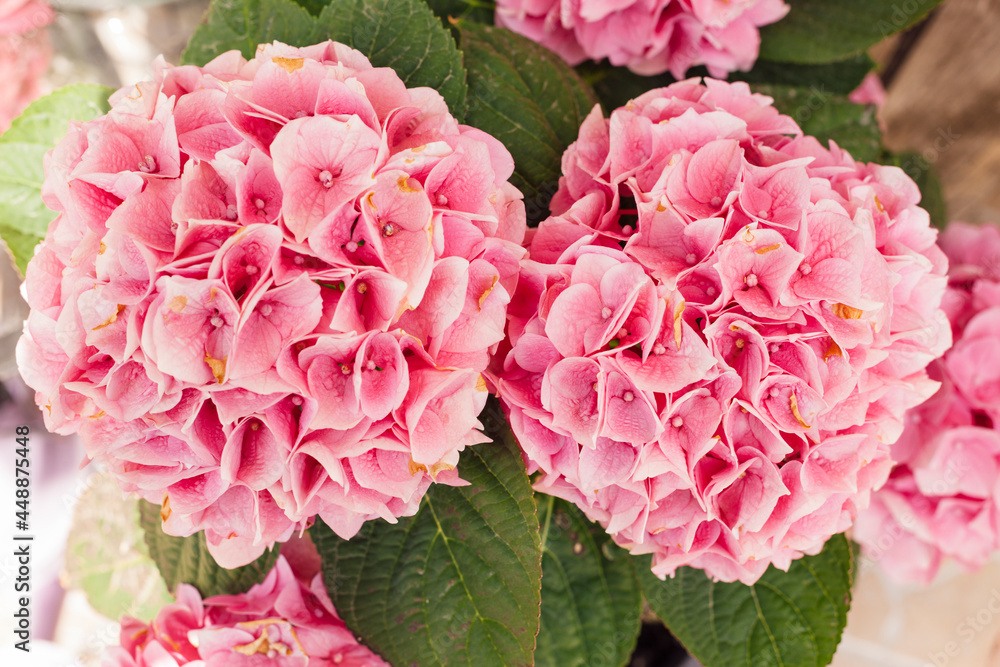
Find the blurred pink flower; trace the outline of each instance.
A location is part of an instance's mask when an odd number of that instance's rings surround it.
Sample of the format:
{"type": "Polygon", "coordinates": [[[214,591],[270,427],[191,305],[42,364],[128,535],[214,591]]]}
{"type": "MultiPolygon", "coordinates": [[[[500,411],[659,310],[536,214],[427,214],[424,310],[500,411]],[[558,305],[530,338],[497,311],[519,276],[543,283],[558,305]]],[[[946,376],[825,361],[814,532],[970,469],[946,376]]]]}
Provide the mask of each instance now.
{"type": "Polygon", "coordinates": [[[856,89],[849,94],[850,101],[856,104],[870,104],[880,108],[885,104],[887,94],[882,82],[881,77],[875,72],[870,72],[856,89]]]}
{"type": "Polygon", "coordinates": [[[705,65],[713,76],[724,78],[733,70],[749,70],[757,59],[760,41],[758,28],[778,21],[790,10],[783,0],[497,0],[496,23],[544,45],[557,53],[573,66],[588,59],[598,61],[607,58],[614,66],[624,66],[641,75],[654,75],[668,71],[679,80],[691,66],[705,65]]]}
{"type": "Polygon", "coordinates": [[[906,429],[891,451],[898,463],[885,486],[874,495],[871,507],[858,518],[853,535],[862,545],[866,556],[877,561],[888,576],[900,582],[928,584],[934,578],[943,559],[950,556],[967,569],[979,569],[1000,546],[1000,340],[1000,229],[992,225],[976,226],[954,221],[941,236],[941,246],[950,258],[949,285],[942,303],[951,321],[955,345],[930,367],[932,377],[941,381],[941,388],[926,402],[906,413],[906,429]]]}
{"type": "Polygon", "coordinates": [[[267,664],[294,667],[387,667],[387,663],[359,643],[338,616],[327,594],[320,574],[316,575],[308,585],[300,582],[284,557],[279,556],[276,565],[262,582],[243,594],[214,596],[203,600],[196,588],[186,583],[179,583],[175,602],[164,607],[150,625],[125,616],[121,623],[120,646],[108,649],[102,659],[102,667],[178,667],[183,664],[198,667],[235,667],[267,664]]]}
{"type": "Polygon", "coordinates": [[[551,207],[553,215],[532,232],[520,282],[509,310],[509,352],[491,369],[531,472],[541,472],[535,488],[573,501],[633,553],[653,553],[653,571],[663,577],[688,564],[719,580],[755,582],[770,564],[786,570],[793,559],[818,551],[829,537],[847,529],[891,468],[889,445],[901,435],[903,413],[937,390],[924,368],[950,345],[947,317],[940,307],[947,264],[914,183],[898,168],[859,163],[833,143],[826,149],[746,84],[688,80],[644,94],[606,119],[596,107],[563,157],[563,177],[551,207]]]}
{"type": "Polygon", "coordinates": [[[155,79],[115,93],[108,116],[72,126],[66,139],[47,156],[43,198],[59,215],[28,267],[24,292],[31,309],[17,359],[51,430],[80,433],[89,457],[103,462],[126,490],[163,505],[164,531],[177,536],[205,530],[212,553],[224,567],[247,563],[318,516],[347,539],[367,520],[413,515],[430,483],[463,484],[455,469],[462,449],[486,441],[477,418],[488,395],[482,374],[504,333],[507,306],[517,282],[526,222],[521,195],[508,181],[514,166],[507,150],[488,134],[457,124],[440,95],[428,88],[407,89],[392,69],[373,68],[359,52],[331,41],[301,50],[280,44],[263,45],[249,63],[236,52],[223,54],[203,68],[155,64],[155,79]]]}
{"type": "Polygon", "coordinates": [[[884,119],[883,109],[887,100],[887,93],[883,85],[882,80],[878,73],[874,72],[870,72],[856,89],[849,94],[849,100],[855,104],[864,105],[870,105],[874,106],[876,115],[879,125],[884,133],[886,127],[884,119]]]}
{"type": "Polygon", "coordinates": [[[55,15],[48,3],[37,0],[0,0],[0,133],[5,131],[26,106],[43,92],[42,79],[48,68],[51,55],[51,48],[46,27],[51,23],[55,15]]]}

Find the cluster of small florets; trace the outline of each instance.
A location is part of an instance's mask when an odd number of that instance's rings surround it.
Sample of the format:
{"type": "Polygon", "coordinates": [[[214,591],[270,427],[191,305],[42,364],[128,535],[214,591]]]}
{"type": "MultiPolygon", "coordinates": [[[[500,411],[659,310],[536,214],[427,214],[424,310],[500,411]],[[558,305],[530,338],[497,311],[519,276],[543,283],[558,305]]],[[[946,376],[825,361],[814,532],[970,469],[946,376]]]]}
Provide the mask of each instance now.
{"type": "Polygon", "coordinates": [[[930,583],[944,558],[949,556],[968,569],[980,568],[1000,547],[1000,407],[1000,259],[1000,229],[992,225],[976,226],[954,221],[941,236],[941,245],[950,260],[949,285],[942,304],[952,324],[954,347],[929,367],[930,376],[942,383],[938,392],[923,404],[907,413],[904,433],[892,448],[893,459],[898,462],[885,486],[874,495],[871,506],[859,517],[852,535],[862,544],[866,556],[878,562],[889,576],[901,582],[930,583]]]}
{"type": "Polygon", "coordinates": [[[121,623],[120,646],[108,649],[102,659],[102,667],[237,667],[266,664],[287,667],[388,667],[387,663],[358,642],[337,614],[326,592],[319,574],[306,586],[301,583],[283,557],[279,557],[277,564],[262,582],[243,594],[214,596],[203,600],[197,589],[186,583],[179,583],[175,602],[164,607],[150,625],[126,616],[121,623]]]}
{"type": "Polygon", "coordinates": [[[203,68],[156,65],[154,80],[117,92],[108,115],[76,126],[47,159],[44,201],[60,214],[28,267],[24,293],[32,309],[18,351],[19,365],[53,431],[81,433],[88,456],[104,463],[124,489],[163,505],[164,531],[181,536],[205,529],[212,554],[226,566],[245,564],[319,515],[342,537],[351,537],[368,519],[412,515],[431,482],[462,483],[455,468],[462,448],[484,442],[477,417],[488,395],[481,373],[504,334],[506,309],[517,280],[525,226],[521,194],[507,182],[514,165],[504,146],[484,133],[457,123],[439,94],[428,88],[407,89],[395,71],[372,67],[362,54],[335,42],[300,49],[274,43],[247,62],[237,51],[223,54],[203,68]]]}
{"type": "Polygon", "coordinates": [[[42,77],[48,68],[51,56],[51,48],[47,32],[44,28],[54,19],[54,12],[48,3],[37,0],[0,0],[0,133],[6,130],[13,119],[19,115],[27,105],[42,93],[42,77]]]}
{"type": "Polygon", "coordinates": [[[713,76],[723,78],[733,70],[749,70],[757,59],[760,42],[758,28],[779,21],[790,9],[782,0],[639,0],[581,2],[574,0],[498,0],[496,16],[497,23],[546,46],[574,65],[588,59],[598,61],[608,59],[613,66],[626,66],[637,74],[652,75],[669,71],[676,78],[682,78],[689,68],[704,64],[713,76]]]}
{"type": "Polygon", "coordinates": [[[691,80],[647,93],[605,118],[596,107],[563,157],[563,177],[548,220],[533,232],[519,287],[509,310],[509,351],[497,373],[498,390],[532,471],[542,471],[536,489],[572,500],[633,553],[654,553],[653,571],[664,577],[683,564],[702,568],[718,580],[754,582],[771,563],[785,570],[793,559],[818,551],[829,537],[846,529],[890,472],[889,446],[902,432],[904,412],[938,389],[924,368],[951,343],[947,318],[940,307],[947,264],[913,182],[898,168],[858,163],[834,144],[826,149],[744,84],[691,80]]]}

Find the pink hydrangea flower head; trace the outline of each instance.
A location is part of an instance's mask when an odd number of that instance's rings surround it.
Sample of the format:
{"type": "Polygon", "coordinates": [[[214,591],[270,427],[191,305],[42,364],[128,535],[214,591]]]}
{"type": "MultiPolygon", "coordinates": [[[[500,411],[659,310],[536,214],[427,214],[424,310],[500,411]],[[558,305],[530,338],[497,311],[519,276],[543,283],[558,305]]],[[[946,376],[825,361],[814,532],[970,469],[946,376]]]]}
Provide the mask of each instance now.
{"type": "Polygon", "coordinates": [[[930,367],[931,376],[942,382],[939,390],[926,402],[907,412],[903,436],[893,445],[892,454],[897,463],[884,487],[874,494],[871,507],[859,516],[854,532],[867,557],[879,563],[888,576],[902,583],[929,583],[948,556],[970,571],[981,567],[1000,547],[1000,528],[997,523],[1000,506],[1000,343],[997,332],[1000,322],[1000,228],[992,225],[976,226],[954,221],[941,236],[941,245],[950,260],[949,282],[943,305],[952,325],[954,346],[930,367]]]}
{"type": "Polygon", "coordinates": [[[829,537],[846,529],[890,473],[890,444],[901,435],[904,411],[926,399],[937,387],[924,368],[951,344],[946,315],[940,307],[947,264],[913,182],[898,169],[859,163],[833,143],[826,149],[746,84],[688,80],[646,94],[605,118],[596,107],[563,157],[563,176],[551,206],[553,215],[532,231],[519,287],[508,311],[510,352],[494,368],[498,390],[531,471],[541,472],[535,488],[573,501],[633,553],[653,553],[653,572],[665,577],[684,564],[702,568],[715,579],[753,583],[771,563],[785,570],[793,559],[818,551],[829,537]]]}
{"type": "Polygon", "coordinates": [[[757,59],[760,44],[759,27],[776,22],[787,14],[789,6],[781,0],[497,0],[496,23],[544,45],[557,53],[573,66],[588,59],[597,61],[608,59],[613,66],[624,66],[641,75],[654,75],[668,71],[680,80],[691,66],[706,65],[712,76],[724,78],[734,70],[749,70],[757,59]]]}
{"type": "Polygon", "coordinates": [[[178,667],[182,665],[197,667],[248,667],[265,664],[285,667],[387,667],[387,663],[358,642],[336,613],[318,573],[310,582],[302,583],[282,556],[263,582],[243,594],[214,596],[203,600],[195,587],[183,583],[178,585],[177,601],[164,607],[150,625],[125,616],[121,624],[120,646],[108,649],[103,656],[102,667],[178,667]]]}
{"type": "Polygon", "coordinates": [[[455,468],[463,448],[486,441],[477,418],[487,396],[483,373],[504,334],[507,307],[516,286],[526,224],[521,194],[508,182],[514,163],[496,139],[456,122],[439,94],[428,88],[408,89],[392,70],[372,67],[359,52],[328,41],[302,50],[277,43],[260,47],[252,61],[230,51],[201,68],[155,64],[155,79],[115,93],[107,116],[76,125],[46,160],[45,202],[60,214],[29,265],[23,290],[32,310],[18,348],[19,365],[52,431],[81,433],[89,457],[103,462],[125,490],[162,505],[166,532],[183,536],[204,529],[213,555],[224,566],[243,565],[319,516],[344,538],[352,537],[366,520],[412,515],[430,483],[463,484],[455,468]]]}
{"type": "Polygon", "coordinates": [[[48,3],[37,0],[0,0],[0,134],[8,128],[12,120],[20,114],[26,106],[43,92],[42,79],[48,68],[52,50],[46,28],[54,19],[54,12],[48,3]]]}

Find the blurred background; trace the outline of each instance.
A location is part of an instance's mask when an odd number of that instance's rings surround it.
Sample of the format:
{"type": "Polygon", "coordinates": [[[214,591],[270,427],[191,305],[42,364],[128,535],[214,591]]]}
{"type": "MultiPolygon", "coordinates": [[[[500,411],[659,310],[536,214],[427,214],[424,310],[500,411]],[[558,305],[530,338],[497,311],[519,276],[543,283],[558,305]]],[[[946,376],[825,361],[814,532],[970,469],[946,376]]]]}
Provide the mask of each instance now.
{"type": "MultiPolygon", "coordinates": [[[[20,277],[5,255],[0,255],[0,433],[12,441],[15,426],[28,425],[31,431],[32,480],[31,497],[33,640],[30,658],[10,648],[7,638],[0,650],[0,665],[97,666],[104,646],[118,643],[118,617],[125,613],[146,618],[167,599],[146,555],[132,518],[136,508],[93,466],[82,468],[83,452],[76,440],[46,434],[31,395],[17,376],[13,350],[27,310],[18,293],[20,277]]],[[[884,143],[890,151],[916,153],[914,169],[937,169],[952,221],[1000,222],[1000,17],[998,0],[947,0],[925,22],[872,48],[888,93],[880,115],[885,125],[884,143]]],[[[929,588],[903,587],[886,582],[873,562],[861,559],[847,629],[834,662],[834,667],[1000,667],[1000,559],[972,575],[948,563],[929,588]]],[[[151,60],[160,53],[174,63],[204,12],[208,0],[118,2],[114,0],[68,0],[52,3],[57,13],[48,29],[54,57],[33,95],[70,83],[91,82],[117,87],[149,78],[151,60]]],[[[647,628],[633,665],[696,665],[670,640],[647,628]]],[[[11,638],[14,602],[11,590],[18,570],[9,549],[2,548],[0,560],[0,637],[11,638]]],[[[0,457],[1,489],[13,489],[13,455],[0,457]]],[[[2,544],[12,544],[9,526],[0,529],[2,544]]]]}

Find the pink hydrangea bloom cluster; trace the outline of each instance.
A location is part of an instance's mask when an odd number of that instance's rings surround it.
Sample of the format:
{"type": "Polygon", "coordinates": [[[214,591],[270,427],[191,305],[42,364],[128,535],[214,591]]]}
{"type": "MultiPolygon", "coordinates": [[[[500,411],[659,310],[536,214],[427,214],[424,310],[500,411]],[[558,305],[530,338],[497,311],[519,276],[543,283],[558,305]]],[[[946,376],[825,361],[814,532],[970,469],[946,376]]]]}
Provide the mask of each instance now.
{"type": "Polygon", "coordinates": [[[42,93],[42,78],[48,67],[51,56],[51,48],[47,32],[43,29],[54,19],[54,12],[48,3],[37,0],[0,0],[0,132],[6,131],[13,119],[19,115],[27,105],[42,93]]]}
{"type": "Polygon", "coordinates": [[[853,535],[863,545],[866,556],[878,562],[889,576],[901,582],[930,583],[944,557],[951,557],[970,570],[983,565],[1000,547],[1000,336],[1000,229],[992,225],[976,226],[955,222],[941,235],[941,245],[950,260],[949,284],[943,303],[951,322],[955,345],[929,368],[931,376],[943,383],[938,392],[925,403],[907,413],[904,433],[891,449],[897,464],[884,487],[873,495],[872,504],[857,520],[853,535]]]}
{"type": "Polygon", "coordinates": [[[456,467],[461,449],[486,441],[477,417],[488,395],[482,373],[504,333],[506,308],[515,287],[525,228],[522,194],[509,183],[513,160],[499,141],[455,121],[439,93],[427,88],[408,89],[391,69],[373,68],[361,53],[329,41],[303,50],[278,44],[260,47],[251,61],[231,51],[202,68],[155,65],[155,80],[116,93],[107,116],[77,125],[46,160],[45,202],[60,214],[27,268],[24,293],[32,310],[18,348],[18,363],[52,431],[80,432],[89,457],[102,461],[126,490],[163,505],[164,531],[181,536],[205,529],[212,554],[226,567],[245,564],[319,515],[342,537],[351,537],[368,519],[412,515],[432,481],[461,484],[456,467]]]}
{"type": "Polygon", "coordinates": [[[749,70],[757,59],[760,44],[759,27],[776,22],[787,14],[789,7],[783,0],[583,0],[497,0],[496,23],[547,46],[574,66],[588,59],[599,61],[606,58],[614,66],[624,66],[641,75],[654,75],[668,71],[679,80],[691,66],[706,65],[712,76],[724,78],[733,70],[749,70]]]}
{"type": "Polygon", "coordinates": [[[596,107],[563,157],[563,174],[550,217],[533,232],[517,293],[509,309],[509,351],[498,372],[498,390],[531,469],[544,472],[535,488],[573,501],[633,553],[654,553],[653,570],[662,577],[690,564],[721,580],[754,582],[771,562],[783,569],[804,553],[816,553],[830,536],[845,530],[890,472],[889,444],[900,436],[904,411],[930,396],[937,388],[924,369],[950,342],[947,318],[940,308],[947,264],[913,182],[898,168],[858,163],[834,144],[825,148],[748,87],[709,79],[684,81],[643,95],[605,119],[596,107]]]}
{"type": "Polygon", "coordinates": [[[308,586],[302,584],[284,558],[279,556],[276,566],[262,582],[243,594],[214,596],[203,600],[195,587],[184,583],[178,584],[175,602],[164,607],[150,625],[127,617],[122,619],[119,647],[108,648],[102,659],[102,667],[246,667],[265,664],[286,667],[389,667],[387,663],[359,643],[337,614],[325,590],[321,576],[317,574],[308,586]]]}

